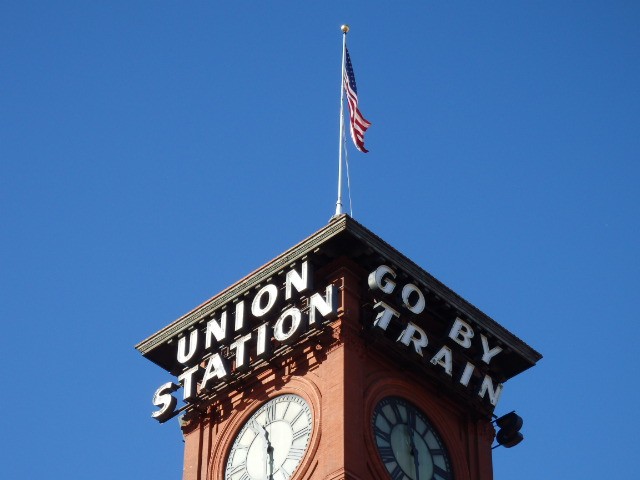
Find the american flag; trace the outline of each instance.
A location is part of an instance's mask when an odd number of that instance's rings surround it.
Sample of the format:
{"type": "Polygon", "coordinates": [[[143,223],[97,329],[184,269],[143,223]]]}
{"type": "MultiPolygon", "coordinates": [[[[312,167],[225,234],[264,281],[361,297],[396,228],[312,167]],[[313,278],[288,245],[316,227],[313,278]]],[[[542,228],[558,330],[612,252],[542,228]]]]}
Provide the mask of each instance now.
{"type": "Polygon", "coordinates": [[[343,86],[347,95],[350,117],[350,130],[353,141],[357,149],[366,154],[368,151],[364,146],[364,134],[371,123],[364,118],[358,108],[358,102],[356,82],[354,73],[349,53],[345,45],[345,65],[343,82],[343,86]]]}

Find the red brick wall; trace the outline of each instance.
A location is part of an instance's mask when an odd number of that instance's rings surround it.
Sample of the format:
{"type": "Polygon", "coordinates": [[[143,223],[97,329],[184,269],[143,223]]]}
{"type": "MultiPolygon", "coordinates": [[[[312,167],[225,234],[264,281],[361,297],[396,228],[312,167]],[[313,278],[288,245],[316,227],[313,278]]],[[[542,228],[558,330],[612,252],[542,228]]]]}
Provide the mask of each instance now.
{"type": "Polygon", "coordinates": [[[344,259],[334,263],[330,269],[316,273],[316,286],[335,281],[340,288],[341,296],[339,316],[321,337],[307,340],[294,347],[289,358],[272,362],[255,377],[244,384],[238,385],[223,399],[215,399],[183,421],[185,445],[183,480],[223,480],[226,461],[226,454],[244,421],[266,400],[285,393],[295,393],[306,399],[313,411],[314,427],[307,454],[296,471],[295,480],[337,480],[341,479],[380,480],[389,478],[376,452],[370,421],[376,403],[388,394],[405,397],[425,411],[445,442],[449,452],[456,480],[492,480],[491,447],[494,432],[489,420],[475,418],[469,407],[452,398],[428,380],[417,378],[417,373],[408,373],[373,346],[368,346],[363,336],[360,318],[360,300],[366,280],[356,265],[344,259]]]}

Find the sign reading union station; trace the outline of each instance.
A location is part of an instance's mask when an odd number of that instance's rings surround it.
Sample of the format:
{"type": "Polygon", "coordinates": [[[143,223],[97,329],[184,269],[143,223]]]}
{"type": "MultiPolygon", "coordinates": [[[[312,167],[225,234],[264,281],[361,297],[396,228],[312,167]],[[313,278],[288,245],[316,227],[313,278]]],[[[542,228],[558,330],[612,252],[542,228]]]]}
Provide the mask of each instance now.
{"type": "Polygon", "coordinates": [[[246,381],[275,359],[283,359],[312,344],[319,349],[334,340],[325,330],[345,311],[344,291],[350,289],[358,299],[359,333],[371,349],[377,349],[392,360],[406,365],[420,376],[427,376],[485,412],[491,412],[499,400],[505,381],[532,366],[540,358],[539,354],[372,233],[349,217],[341,216],[310,237],[136,346],[143,355],[162,367],[175,377],[157,389],[152,400],[157,409],[151,415],[162,423],[204,398],[221,394],[227,386],[241,378],[246,381]],[[179,400],[185,404],[178,408],[179,400]]]}

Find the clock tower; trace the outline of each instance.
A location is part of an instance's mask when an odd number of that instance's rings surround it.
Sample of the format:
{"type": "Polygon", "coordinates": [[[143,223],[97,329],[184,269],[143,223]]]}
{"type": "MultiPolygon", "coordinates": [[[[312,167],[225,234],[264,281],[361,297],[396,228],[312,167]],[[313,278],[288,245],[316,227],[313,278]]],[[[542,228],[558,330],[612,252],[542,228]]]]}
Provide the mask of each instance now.
{"type": "Polygon", "coordinates": [[[541,355],[352,218],[342,215],[294,247],[135,346],[148,359],[165,369],[171,378],[153,394],[153,417],[162,423],[180,414],[180,423],[185,440],[183,480],[492,480],[491,446],[496,436],[491,417],[507,380],[533,366],[541,355]]]}

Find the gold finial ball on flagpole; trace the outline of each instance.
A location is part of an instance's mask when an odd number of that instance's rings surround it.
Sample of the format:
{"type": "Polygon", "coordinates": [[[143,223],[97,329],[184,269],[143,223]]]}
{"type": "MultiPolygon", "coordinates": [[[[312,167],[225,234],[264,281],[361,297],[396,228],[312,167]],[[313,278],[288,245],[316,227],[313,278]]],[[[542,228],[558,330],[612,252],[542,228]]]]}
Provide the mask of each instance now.
{"type": "Polygon", "coordinates": [[[341,31],[346,34],[349,30],[350,29],[349,25],[345,24],[341,25],[341,31]]]}

